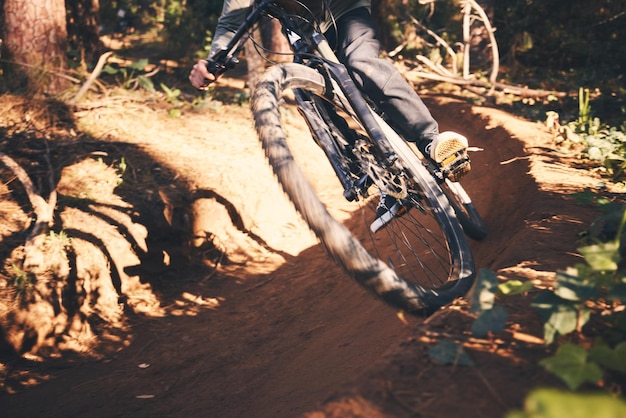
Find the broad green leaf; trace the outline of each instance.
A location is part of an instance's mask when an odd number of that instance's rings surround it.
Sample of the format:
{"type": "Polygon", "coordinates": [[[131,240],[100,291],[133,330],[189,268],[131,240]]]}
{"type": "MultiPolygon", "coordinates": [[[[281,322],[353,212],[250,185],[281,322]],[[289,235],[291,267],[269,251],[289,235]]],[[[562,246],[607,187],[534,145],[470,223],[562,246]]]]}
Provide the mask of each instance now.
{"type": "Polygon", "coordinates": [[[613,349],[606,345],[594,346],[590,351],[589,356],[592,360],[609,369],[618,371],[622,373],[626,373],[626,341],[619,344],[613,349]]]}
{"type": "Polygon", "coordinates": [[[548,290],[539,294],[530,305],[538,309],[544,321],[544,339],[547,344],[551,344],[558,335],[565,335],[576,330],[578,325],[582,327],[589,320],[590,314],[589,309],[581,303],[574,303],[561,298],[548,290]]]}
{"type": "Polygon", "coordinates": [[[498,284],[498,291],[503,295],[509,296],[514,295],[525,293],[533,289],[534,285],[531,281],[527,281],[523,282],[519,280],[508,280],[508,281],[498,284]]]}
{"type": "Polygon", "coordinates": [[[478,312],[490,309],[494,306],[496,291],[497,293],[498,280],[495,273],[487,269],[480,269],[472,295],[471,300],[471,312],[478,312]]]}
{"type": "Polygon", "coordinates": [[[107,74],[113,75],[117,73],[118,73],[119,70],[107,64],[107,66],[106,64],[102,70],[102,72],[103,72],[107,74]]]}
{"type": "Polygon", "coordinates": [[[543,314],[547,311],[554,310],[554,306],[560,304],[564,303],[569,304],[570,302],[564,300],[555,295],[550,291],[546,290],[539,293],[530,304],[537,309],[543,314]]]}
{"type": "Polygon", "coordinates": [[[499,333],[503,331],[506,325],[506,322],[508,318],[508,313],[505,307],[496,305],[491,309],[482,311],[476,320],[472,325],[471,330],[473,335],[477,337],[485,337],[490,332],[495,333],[499,333]]]}
{"type": "Polygon", "coordinates": [[[556,277],[556,281],[554,293],[558,296],[566,300],[575,301],[582,301],[591,299],[597,296],[599,290],[597,285],[581,278],[563,272],[559,272],[556,277]]]}
{"type": "Polygon", "coordinates": [[[555,355],[540,361],[540,365],[550,372],[556,375],[564,381],[570,389],[575,390],[581,385],[586,382],[597,384],[602,378],[603,373],[600,367],[594,362],[588,362],[588,353],[584,348],[570,343],[565,343],[559,347],[555,355]]]}
{"type": "Polygon", "coordinates": [[[598,195],[589,189],[585,189],[583,192],[579,192],[571,194],[570,196],[572,196],[577,202],[578,203],[584,205],[591,205],[597,197],[598,195]]]}
{"type": "Polygon", "coordinates": [[[429,357],[444,365],[448,365],[473,366],[474,364],[472,360],[464,349],[462,345],[451,341],[441,341],[429,348],[429,357]]]}
{"type": "Polygon", "coordinates": [[[129,65],[128,66],[129,68],[142,71],[143,70],[144,70],[147,65],[149,62],[150,61],[146,58],[144,58],[133,62],[129,65]]]}
{"type": "Polygon", "coordinates": [[[607,394],[584,394],[561,391],[554,389],[537,389],[530,393],[527,397],[524,404],[524,411],[513,411],[505,416],[508,418],[617,418],[626,417],[626,403],[621,398],[613,397],[607,394]]]}
{"type": "Polygon", "coordinates": [[[619,242],[612,241],[610,242],[602,243],[578,248],[578,250],[583,256],[586,262],[596,271],[616,271],[618,268],[618,263],[620,259],[619,250],[619,242]]]}
{"type": "Polygon", "coordinates": [[[138,81],[142,88],[149,92],[155,92],[155,88],[153,83],[151,79],[150,78],[143,75],[141,75],[137,77],[137,81],[138,81]]]}
{"type": "Polygon", "coordinates": [[[550,344],[554,338],[560,335],[566,335],[574,331],[588,322],[590,318],[590,312],[588,308],[584,306],[574,306],[560,305],[557,310],[552,312],[549,318],[544,325],[544,338],[547,344],[550,344]],[[547,338],[552,334],[552,339],[547,338]]]}

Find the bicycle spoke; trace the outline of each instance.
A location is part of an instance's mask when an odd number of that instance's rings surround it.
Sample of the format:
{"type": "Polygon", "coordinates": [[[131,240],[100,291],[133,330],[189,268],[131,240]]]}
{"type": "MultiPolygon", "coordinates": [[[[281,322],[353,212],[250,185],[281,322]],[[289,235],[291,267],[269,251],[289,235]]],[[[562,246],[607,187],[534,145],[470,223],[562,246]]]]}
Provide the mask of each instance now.
{"type": "Polygon", "coordinates": [[[446,197],[435,180],[412,150],[402,141],[389,140],[398,158],[393,164],[376,152],[365,133],[346,134],[343,130],[348,124],[333,112],[332,104],[323,106],[314,97],[323,93],[327,84],[315,69],[295,64],[285,64],[268,72],[255,90],[253,108],[257,130],[275,174],[297,209],[322,242],[332,257],[360,284],[374,293],[391,306],[414,313],[429,313],[465,294],[472,285],[475,274],[473,259],[463,232],[446,197]],[[297,89],[303,113],[313,112],[307,120],[318,143],[325,151],[345,189],[344,196],[355,203],[357,209],[352,218],[342,223],[333,218],[323,205],[297,165],[286,144],[285,133],[281,130],[276,101],[283,86],[297,84],[304,86],[297,89]],[[380,193],[377,188],[385,191],[388,197],[400,199],[388,207],[397,209],[398,202],[407,202],[410,210],[397,212],[388,219],[377,221],[378,231],[372,234],[370,227],[375,220],[380,193]],[[309,106],[316,102],[320,106],[309,106]]]}
{"type": "MultiPolygon", "coordinates": [[[[393,267],[400,276],[417,283],[432,286],[440,286],[446,282],[450,274],[450,257],[445,238],[437,228],[430,228],[424,221],[432,223],[432,218],[428,217],[416,208],[411,208],[406,214],[395,219],[375,234],[369,233],[369,246],[376,256],[384,260],[393,267]]],[[[366,212],[370,213],[369,217],[363,216],[363,230],[369,230],[368,225],[373,219],[375,210],[370,207],[366,212]]]]}

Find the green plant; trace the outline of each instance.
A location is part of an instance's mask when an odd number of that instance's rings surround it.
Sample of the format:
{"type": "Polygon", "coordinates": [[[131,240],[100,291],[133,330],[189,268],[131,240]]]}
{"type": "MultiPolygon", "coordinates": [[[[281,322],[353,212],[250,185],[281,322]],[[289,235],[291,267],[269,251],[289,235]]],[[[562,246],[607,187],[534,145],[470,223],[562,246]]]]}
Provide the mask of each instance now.
{"type": "Polygon", "coordinates": [[[507,414],[505,418],[614,418],[626,416],[626,403],[622,400],[606,394],[582,394],[562,391],[554,389],[536,389],[529,394],[524,402],[524,411],[513,411],[507,414]]]}
{"type": "MultiPolygon", "coordinates": [[[[125,157],[122,156],[119,162],[113,164],[112,166],[115,170],[117,179],[116,186],[122,185],[123,181],[123,177],[128,167],[128,166],[126,162],[125,157]]],[[[98,162],[102,164],[102,167],[106,167],[107,165],[105,161],[102,158],[98,158],[98,162]]]]}
{"type": "Polygon", "coordinates": [[[135,89],[139,86],[150,92],[154,92],[155,90],[153,82],[150,78],[150,74],[145,73],[145,69],[149,62],[148,59],[139,59],[141,60],[131,62],[129,65],[120,67],[107,64],[102,71],[107,74],[121,77],[120,81],[123,88],[128,89],[135,89]],[[137,73],[142,72],[141,75],[137,73]]]}
{"type": "Polygon", "coordinates": [[[491,271],[485,269],[481,269],[478,274],[477,281],[471,296],[471,302],[470,311],[478,315],[471,328],[473,335],[477,337],[484,337],[491,333],[496,333],[501,332],[504,328],[508,314],[504,308],[495,304],[495,297],[497,292],[498,280],[495,274],[491,271]]]}
{"type": "Polygon", "coordinates": [[[176,88],[171,89],[166,85],[163,83],[161,83],[160,86],[164,92],[166,96],[166,100],[170,103],[175,105],[179,105],[182,103],[180,99],[179,98],[181,94],[181,90],[176,88]]]}
{"type": "Polygon", "coordinates": [[[117,185],[118,186],[122,184],[123,180],[124,173],[125,173],[127,168],[127,164],[125,159],[126,158],[122,157],[117,165],[117,170],[116,168],[118,178],[117,185]]]}
{"type": "Polygon", "coordinates": [[[54,231],[50,231],[44,240],[44,244],[51,253],[58,254],[66,251],[71,245],[71,239],[63,230],[57,233],[54,231]]]}
{"type": "Polygon", "coordinates": [[[178,98],[181,94],[181,90],[176,88],[171,89],[165,84],[161,83],[160,85],[166,96],[166,100],[174,106],[176,106],[168,111],[168,115],[171,117],[179,117],[181,114],[180,106],[184,103],[178,98]]]}
{"type": "Polygon", "coordinates": [[[578,339],[585,342],[584,346],[567,342],[560,346],[555,354],[541,363],[548,371],[557,375],[572,389],[576,389],[586,382],[600,384],[606,371],[626,374],[626,326],[624,306],[626,299],[626,271],[622,262],[626,237],[624,231],[626,224],[626,208],[622,206],[615,209],[603,217],[601,233],[596,232],[588,237],[590,243],[577,249],[586,261],[557,274],[554,289],[541,292],[533,302],[533,306],[540,310],[544,321],[544,337],[548,345],[559,337],[574,333],[579,335],[578,339]],[[584,330],[586,324],[595,338],[589,342],[584,330]]]}
{"type": "MultiPolygon", "coordinates": [[[[539,291],[530,304],[538,310],[543,321],[545,344],[550,345],[556,343],[558,347],[555,353],[538,364],[560,378],[570,390],[575,390],[586,384],[602,387],[606,385],[606,380],[621,381],[626,375],[626,287],[626,265],[623,261],[626,254],[626,206],[609,202],[605,199],[590,197],[588,192],[577,196],[586,201],[596,201],[606,213],[594,222],[584,236],[584,243],[578,249],[584,261],[557,273],[553,287],[539,291]]],[[[504,331],[508,314],[506,308],[495,303],[498,297],[524,293],[534,290],[533,283],[514,280],[500,282],[494,272],[484,269],[479,272],[471,297],[470,311],[478,315],[471,328],[474,337],[484,337],[504,331]]]]}
{"type": "MultiPolygon", "coordinates": [[[[614,396],[613,392],[620,394],[625,389],[620,387],[626,376],[626,312],[624,303],[626,299],[626,266],[623,260],[626,253],[626,206],[613,204],[602,198],[591,196],[589,192],[577,196],[587,201],[597,201],[606,213],[593,223],[584,237],[584,244],[578,250],[585,261],[556,274],[554,286],[550,289],[541,290],[530,304],[540,312],[544,326],[544,340],[547,345],[558,344],[555,354],[538,362],[542,367],[562,380],[571,392],[552,389],[538,389],[530,393],[526,399],[523,411],[512,411],[506,418],[614,417],[626,415],[626,403],[614,396]],[[584,384],[607,389],[608,393],[582,394],[577,392],[584,384]]],[[[526,293],[534,288],[533,283],[514,280],[499,282],[494,272],[481,269],[471,299],[471,310],[479,315],[472,326],[472,333],[476,336],[482,336],[503,331],[508,311],[495,303],[498,296],[526,293]]]]}
{"type": "Polygon", "coordinates": [[[554,130],[555,135],[562,141],[584,145],[580,155],[594,164],[598,164],[602,172],[609,175],[615,181],[623,183],[626,179],[626,134],[622,128],[612,127],[601,122],[599,118],[592,116],[590,97],[590,90],[580,87],[579,92],[579,114],[577,119],[564,125],[560,125],[558,121],[559,117],[557,113],[553,111],[547,113],[547,122],[554,130]]]}
{"type": "Polygon", "coordinates": [[[12,268],[16,275],[13,278],[13,285],[16,289],[16,293],[18,297],[26,294],[32,289],[36,281],[35,276],[26,272],[22,270],[16,265],[12,264],[12,268]]]}

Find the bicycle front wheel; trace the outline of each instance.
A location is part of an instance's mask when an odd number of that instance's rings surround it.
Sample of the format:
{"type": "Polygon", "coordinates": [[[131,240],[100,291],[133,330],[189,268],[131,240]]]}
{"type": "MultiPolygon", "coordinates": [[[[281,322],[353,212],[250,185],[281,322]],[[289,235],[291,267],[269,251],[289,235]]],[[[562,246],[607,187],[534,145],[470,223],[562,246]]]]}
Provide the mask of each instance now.
{"type": "Polygon", "coordinates": [[[460,183],[446,179],[440,186],[454,209],[458,219],[461,224],[466,235],[475,240],[482,240],[487,236],[488,230],[476,208],[460,183]]]}
{"type": "MultiPolygon", "coordinates": [[[[356,203],[352,219],[344,224],[338,222],[331,216],[298,166],[290,150],[280,123],[278,100],[285,88],[298,88],[313,96],[323,96],[327,82],[316,70],[297,64],[284,64],[270,68],[256,86],[253,101],[253,110],[257,131],[269,161],[278,180],[300,214],[319,238],[333,258],[360,284],[394,308],[416,314],[430,313],[464,295],[472,285],[475,274],[473,259],[466,239],[452,208],[442,190],[417,157],[403,141],[392,141],[392,146],[399,156],[393,176],[386,176],[386,168],[375,168],[371,172],[381,174],[356,203]],[[383,228],[374,233],[368,228],[375,217],[379,199],[378,189],[386,193],[397,189],[398,181],[402,185],[397,198],[404,211],[402,216],[393,217],[383,228]]],[[[369,157],[364,152],[360,165],[377,166],[376,160],[362,161],[369,157]]],[[[327,134],[333,135],[334,126],[327,126],[327,134]]]]}

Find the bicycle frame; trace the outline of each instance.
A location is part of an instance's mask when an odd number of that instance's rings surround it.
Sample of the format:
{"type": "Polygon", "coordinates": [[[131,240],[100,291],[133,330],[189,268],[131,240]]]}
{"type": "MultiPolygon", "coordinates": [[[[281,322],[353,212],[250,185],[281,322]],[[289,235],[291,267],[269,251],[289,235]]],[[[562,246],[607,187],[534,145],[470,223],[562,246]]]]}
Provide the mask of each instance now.
{"type": "Polygon", "coordinates": [[[277,17],[294,53],[293,63],[276,65],[266,71],[255,88],[252,105],[257,134],[276,177],[297,210],[331,255],[355,280],[391,306],[417,314],[430,312],[467,293],[475,278],[475,268],[472,255],[462,228],[437,178],[417,152],[393,130],[377,112],[352,79],[346,67],[340,63],[325,38],[313,24],[301,17],[307,12],[290,13],[274,0],[262,0],[249,14],[228,45],[212,57],[208,67],[218,72],[226,70],[235,64],[247,33],[262,16],[277,17]],[[325,153],[343,187],[345,199],[360,201],[357,205],[361,220],[378,219],[377,201],[385,202],[385,195],[393,198],[406,212],[385,223],[384,234],[375,235],[378,229],[363,229],[356,225],[345,225],[337,221],[322,203],[292,154],[280,119],[279,100],[287,88],[294,92],[299,110],[308,124],[313,138],[325,153]]]}
{"type": "MultiPolygon", "coordinates": [[[[264,14],[278,19],[294,54],[294,62],[320,69],[320,74],[324,75],[329,85],[326,93],[339,99],[361,124],[371,139],[381,164],[386,168],[390,168],[397,159],[396,152],[389,142],[389,128],[371,108],[352,79],[346,67],[340,63],[325,37],[315,30],[308,34],[303,32],[295,23],[290,20],[274,0],[264,0],[253,8],[226,47],[215,54],[209,62],[209,71],[217,75],[221,74],[234,66],[238,61],[237,57],[247,39],[246,35],[264,14]]],[[[319,146],[323,149],[344,189],[344,196],[349,200],[354,200],[367,181],[366,176],[355,183],[349,175],[339,151],[330,137],[321,133],[324,125],[320,120],[321,116],[304,93],[295,88],[295,95],[299,108],[306,120],[319,146]]]]}

